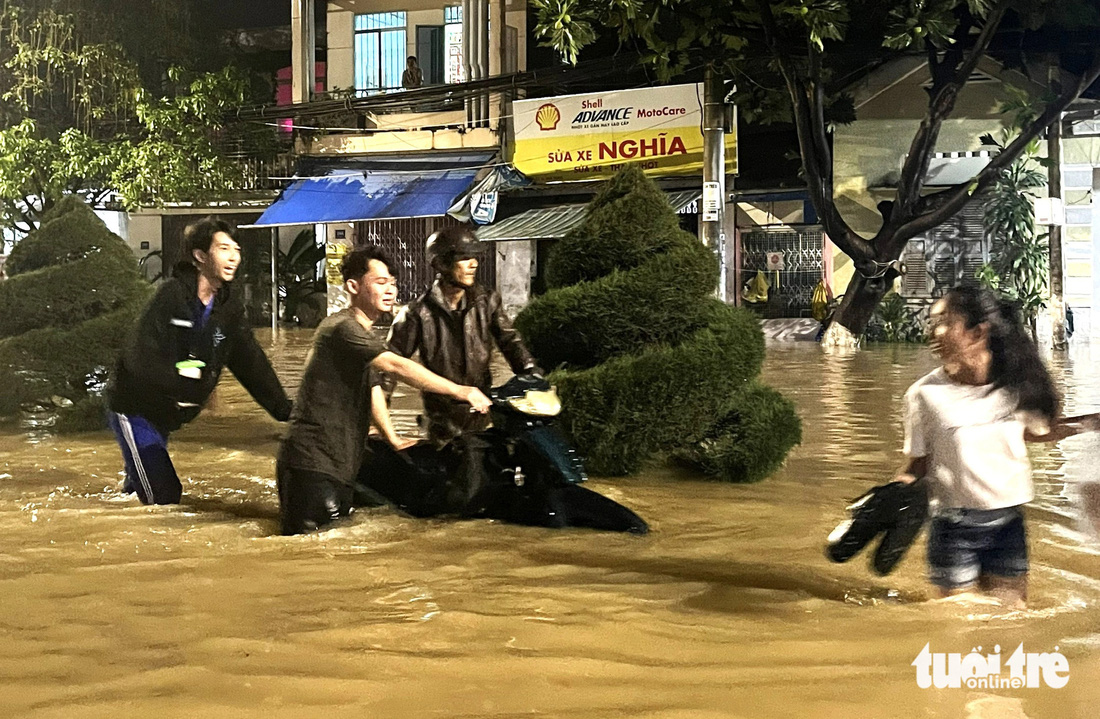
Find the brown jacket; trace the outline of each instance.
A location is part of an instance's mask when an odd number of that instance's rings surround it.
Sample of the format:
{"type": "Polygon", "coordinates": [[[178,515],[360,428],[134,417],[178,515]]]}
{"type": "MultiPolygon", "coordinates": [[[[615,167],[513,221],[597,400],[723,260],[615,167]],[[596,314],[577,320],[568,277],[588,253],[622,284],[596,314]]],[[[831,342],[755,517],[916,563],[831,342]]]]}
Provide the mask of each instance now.
{"type": "MultiPolygon", "coordinates": [[[[450,310],[437,281],[427,293],[407,306],[394,321],[388,342],[390,350],[406,358],[419,351],[421,363],[431,371],[456,383],[476,387],[487,393],[491,385],[490,361],[494,342],[516,374],[537,370],[536,364],[504,311],[499,293],[476,285],[467,289],[458,309],[450,310]]],[[[434,441],[444,442],[462,432],[484,428],[487,415],[471,414],[467,405],[444,396],[424,392],[424,403],[429,425],[429,435],[434,441]]],[[[389,390],[393,383],[387,379],[384,384],[389,390]]]]}

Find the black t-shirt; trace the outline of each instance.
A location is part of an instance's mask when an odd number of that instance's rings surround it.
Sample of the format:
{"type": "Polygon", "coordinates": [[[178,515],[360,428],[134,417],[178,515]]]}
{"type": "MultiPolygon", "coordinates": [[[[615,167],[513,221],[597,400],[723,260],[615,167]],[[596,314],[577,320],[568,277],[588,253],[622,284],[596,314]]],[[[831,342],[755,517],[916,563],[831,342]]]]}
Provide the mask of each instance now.
{"type": "Polygon", "coordinates": [[[287,467],[322,473],[344,482],[352,482],[357,474],[365,447],[371,419],[369,368],[370,362],[387,349],[382,338],[365,328],[355,317],[352,309],[345,309],[325,319],[317,329],[311,356],[306,367],[289,422],[291,426],[280,450],[279,462],[287,467]]]}

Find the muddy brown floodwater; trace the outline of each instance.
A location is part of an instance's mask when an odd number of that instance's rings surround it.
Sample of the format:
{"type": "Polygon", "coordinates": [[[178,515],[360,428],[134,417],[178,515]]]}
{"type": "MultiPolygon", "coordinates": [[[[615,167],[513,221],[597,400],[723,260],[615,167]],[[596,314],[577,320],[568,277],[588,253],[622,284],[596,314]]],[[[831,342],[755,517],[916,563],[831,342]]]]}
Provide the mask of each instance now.
{"type": "MultiPolygon", "coordinates": [[[[973,601],[931,601],[924,577],[923,538],[891,577],[875,578],[863,556],[841,566],[823,558],[823,538],[842,518],[843,503],[888,476],[900,460],[900,398],[909,384],[934,365],[925,348],[872,347],[849,359],[825,358],[814,345],[770,347],[765,378],[795,400],[804,419],[805,441],[776,476],[752,487],[711,483],[659,466],[630,479],[594,480],[590,486],[637,510],[653,527],[645,537],[515,527],[484,521],[414,521],[385,508],[358,512],[347,525],[313,536],[279,538],[273,460],[280,430],[231,378],[224,379],[215,405],[169,443],[186,488],[183,506],[148,508],[119,493],[121,457],[106,432],[60,439],[25,425],[0,427],[0,717],[578,717],[1096,717],[1100,699],[1100,546],[1078,531],[1073,499],[1075,485],[1100,473],[1100,437],[1076,437],[1055,446],[1032,445],[1039,496],[1028,511],[1032,560],[1032,603],[1024,612],[973,601]],[[929,642],[933,652],[994,651],[1061,652],[1069,664],[1069,684],[1063,688],[920,689],[912,662],[929,642]]],[[[1069,412],[1100,410],[1100,367],[1085,348],[1053,361],[1069,412]]],[[[297,384],[309,333],[283,332],[271,350],[284,381],[297,384]]],[[[411,427],[417,404],[410,392],[398,400],[398,426],[411,427]]]]}

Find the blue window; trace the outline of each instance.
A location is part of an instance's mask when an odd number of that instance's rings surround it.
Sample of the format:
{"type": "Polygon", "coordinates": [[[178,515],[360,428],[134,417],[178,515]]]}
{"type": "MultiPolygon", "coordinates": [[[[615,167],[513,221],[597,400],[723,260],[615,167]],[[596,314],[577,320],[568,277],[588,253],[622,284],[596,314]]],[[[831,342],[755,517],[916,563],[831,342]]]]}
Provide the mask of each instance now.
{"type": "Polygon", "coordinates": [[[400,88],[402,74],[406,65],[407,40],[406,35],[406,12],[387,12],[355,15],[354,32],[355,74],[356,94],[360,96],[372,94],[389,89],[400,88]]]}

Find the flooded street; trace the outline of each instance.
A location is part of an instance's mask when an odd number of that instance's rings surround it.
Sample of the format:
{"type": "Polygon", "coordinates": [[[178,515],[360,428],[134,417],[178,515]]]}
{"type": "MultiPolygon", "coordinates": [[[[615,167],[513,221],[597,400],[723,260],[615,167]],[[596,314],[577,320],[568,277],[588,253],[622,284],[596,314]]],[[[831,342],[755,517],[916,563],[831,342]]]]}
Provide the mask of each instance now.
{"type": "MultiPolygon", "coordinates": [[[[647,537],[515,527],[496,523],[411,520],[385,508],[358,512],[349,524],[315,536],[279,538],[273,464],[280,429],[227,374],[210,411],[173,436],[169,445],[185,487],[183,506],[148,508],[118,492],[122,456],[108,432],[60,439],[7,424],[0,435],[0,717],[520,717],[1094,717],[1100,700],[1100,547],[1078,532],[1071,499],[1075,483],[1100,475],[1100,436],[1076,437],[1054,445],[1032,445],[1039,497],[1028,510],[1032,563],[1031,608],[1020,612],[971,601],[928,601],[922,537],[893,576],[876,578],[863,554],[845,565],[830,564],[823,555],[824,538],[843,517],[843,503],[889,477],[901,461],[901,397],[908,385],[935,365],[924,347],[873,347],[851,358],[829,358],[807,344],[770,347],[764,378],[798,403],[805,439],[779,474],[755,486],[705,482],[661,466],[630,479],[595,480],[589,485],[637,511],[653,528],[647,537]],[[967,653],[974,649],[1063,653],[1069,662],[1069,684],[1063,689],[919,689],[911,663],[929,642],[933,651],[967,653]]],[[[1068,414],[1100,410],[1100,350],[1084,347],[1054,363],[1068,414]]],[[[273,350],[278,372],[290,388],[297,385],[310,333],[285,332],[273,350]]],[[[413,427],[417,404],[406,387],[396,417],[399,427],[413,427]]]]}

